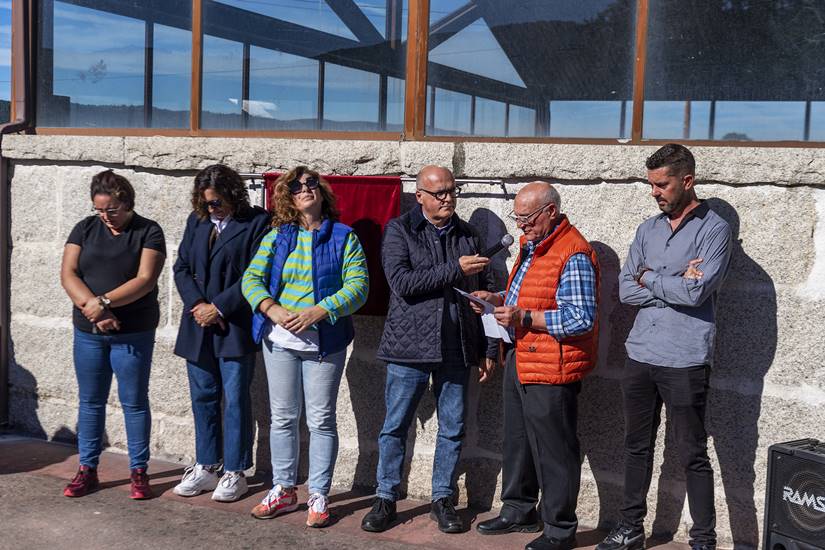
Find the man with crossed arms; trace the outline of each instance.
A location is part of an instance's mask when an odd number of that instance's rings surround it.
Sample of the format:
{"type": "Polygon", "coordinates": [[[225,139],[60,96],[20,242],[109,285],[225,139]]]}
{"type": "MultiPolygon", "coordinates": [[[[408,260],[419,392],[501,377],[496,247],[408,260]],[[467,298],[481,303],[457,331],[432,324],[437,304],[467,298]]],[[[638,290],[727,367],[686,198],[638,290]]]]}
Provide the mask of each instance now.
{"type": "Polygon", "coordinates": [[[713,470],[708,457],[705,416],[710,370],[713,354],[717,296],[729,266],[731,247],[731,232],[728,224],[695,195],[695,160],[690,151],[682,145],[670,143],[662,147],[647,159],[646,166],[651,193],[662,213],[643,222],[639,227],[619,277],[620,302],[641,307],[625,344],[628,356],[621,382],[626,430],[624,448],[624,494],[619,523],[598,546],[596,550],[639,550],[644,548],[645,538],[643,522],[647,511],[646,498],[652,477],[654,445],[663,403],[667,408],[668,429],[672,430],[680,462],[685,470],[688,502],[694,524],[690,530],[691,550],[713,550],[716,544],[713,470]]]}

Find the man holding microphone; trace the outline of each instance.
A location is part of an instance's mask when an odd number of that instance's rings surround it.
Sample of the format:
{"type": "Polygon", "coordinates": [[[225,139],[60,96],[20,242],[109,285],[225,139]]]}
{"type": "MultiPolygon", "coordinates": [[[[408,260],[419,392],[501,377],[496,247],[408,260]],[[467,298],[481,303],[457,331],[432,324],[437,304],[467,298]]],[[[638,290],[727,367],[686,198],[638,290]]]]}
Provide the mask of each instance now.
{"type": "Polygon", "coordinates": [[[437,166],[426,166],[418,173],[416,193],[418,206],[389,222],[385,230],[382,248],[382,263],[391,292],[389,309],[377,356],[388,363],[385,393],[386,415],[378,440],[379,454],[376,497],[371,509],[362,520],[362,530],[374,532],[384,531],[395,521],[407,436],[419,402],[431,379],[438,418],[438,430],[433,464],[431,517],[445,534],[461,532],[465,527],[454,509],[455,475],[463,441],[466,390],[472,367],[480,367],[479,381],[487,381],[493,368],[497,345],[492,339],[487,346],[487,357],[480,356],[485,340],[479,317],[473,313],[467,301],[456,293],[453,287],[469,292],[492,288],[492,277],[487,268],[490,259],[478,255],[482,245],[475,230],[455,214],[456,200],[460,191],[450,170],[437,166]]]}
{"type": "Polygon", "coordinates": [[[537,181],[524,186],[516,196],[512,218],[523,233],[520,241],[521,251],[511,273],[506,292],[498,293],[479,291],[473,295],[496,306],[494,313],[499,324],[508,328],[516,346],[507,353],[503,384],[504,432],[502,479],[502,508],[498,517],[479,523],[478,533],[489,535],[517,532],[543,532],[526,546],[526,550],[568,550],[574,547],[577,519],[575,511],[580,482],[581,463],[577,426],[577,397],[581,387],[581,379],[595,367],[597,346],[598,261],[594,250],[560,210],[560,197],[555,188],[547,182],[537,181]],[[540,490],[541,494],[541,518],[536,510],[540,490]]]}

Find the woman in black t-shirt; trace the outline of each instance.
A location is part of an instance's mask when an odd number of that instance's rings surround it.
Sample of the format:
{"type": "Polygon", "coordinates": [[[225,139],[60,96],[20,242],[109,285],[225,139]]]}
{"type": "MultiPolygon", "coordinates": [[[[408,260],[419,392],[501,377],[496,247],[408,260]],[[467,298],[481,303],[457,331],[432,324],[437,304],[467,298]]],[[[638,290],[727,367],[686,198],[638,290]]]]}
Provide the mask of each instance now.
{"type": "Polygon", "coordinates": [[[66,241],[61,269],[61,284],[73,302],[74,345],[73,352],[79,392],[78,443],[80,466],[76,475],[63,492],[68,497],[82,496],[98,488],[97,469],[105,426],[105,411],[113,374],[117,377],[119,397],[124,415],[131,469],[131,499],[144,499],[152,496],[147,473],[151,419],[148,396],[148,387],[155,332],[159,318],[157,280],[164,264],[166,253],[163,232],[158,224],[134,212],[135,191],[126,178],[108,170],[93,176],[90,189],[94,215],[79,221],[66,241]]]}

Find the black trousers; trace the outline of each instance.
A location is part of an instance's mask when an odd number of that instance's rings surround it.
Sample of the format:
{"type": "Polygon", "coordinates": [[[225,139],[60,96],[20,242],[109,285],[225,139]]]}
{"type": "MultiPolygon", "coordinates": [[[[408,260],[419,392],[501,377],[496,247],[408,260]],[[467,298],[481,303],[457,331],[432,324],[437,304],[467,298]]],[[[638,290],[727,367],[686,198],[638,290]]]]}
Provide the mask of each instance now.
{"type": "Polygon", "coordinates": [[[705,427],[705,416],[710,368],[706,365],[684,368],[670,368],[641,363],[628,358],[622,383],[626,435],[624,452],[625,468],[624,498],[621,513],[624,520],[632,525],[641,526],[647,511],[646,497],[652,478],[654,450],[662,405],[666,406],[668,425],[672,432],[681,466],[685,469],[687,494],[690,512],[694,523],[690,531],[691,543],[716,545],[713,471],[707,453],[707,435],[705,427]]]}
{"type": "Polygon", "coordinates": [[[574,537],[578,523],[575,511],[580,484],[581,467],[579,442],[577,432],[577,397],[581,387],[581,382],[565,385],[531,384],[522,385],[518,379],[515,363],[515,353],[511,350],[507,356],[503,385],[504,431],[501,516],[509,521],[526,522],[536,520],[535,508],[541,491],[541,518],[544,523],[544,535],[562,540],[574,537]]]}

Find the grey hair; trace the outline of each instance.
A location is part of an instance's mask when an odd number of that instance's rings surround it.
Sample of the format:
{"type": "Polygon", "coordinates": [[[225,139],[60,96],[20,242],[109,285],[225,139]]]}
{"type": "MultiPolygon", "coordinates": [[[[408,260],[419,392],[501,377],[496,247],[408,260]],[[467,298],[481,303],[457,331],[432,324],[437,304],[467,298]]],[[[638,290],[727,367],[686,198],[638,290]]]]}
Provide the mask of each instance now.
{"type": "Polygon", "coordinates": [[[559,193],[551,183],[540,180],[530,183],[537,183],[545,185],[545,190],[543,196],[542,203],[547,204],[552,202],[556,207],[556,209],[559,213],[561,210],[561,198],[559,193]]]}

